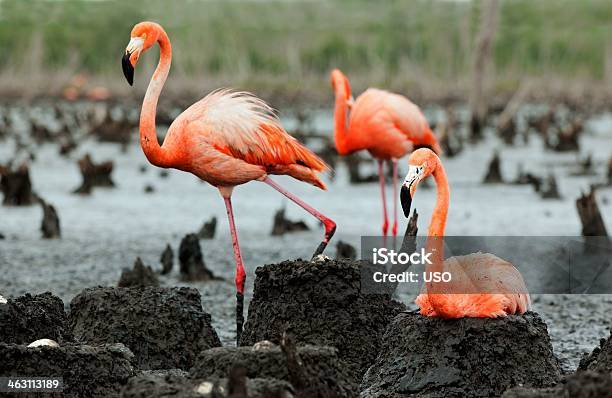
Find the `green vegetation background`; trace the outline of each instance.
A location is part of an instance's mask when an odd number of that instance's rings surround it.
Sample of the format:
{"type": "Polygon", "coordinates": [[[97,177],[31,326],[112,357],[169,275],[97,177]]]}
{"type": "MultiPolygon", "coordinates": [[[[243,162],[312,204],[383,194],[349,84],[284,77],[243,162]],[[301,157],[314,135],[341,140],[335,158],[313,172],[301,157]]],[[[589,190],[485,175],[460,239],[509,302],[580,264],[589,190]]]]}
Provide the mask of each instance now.
{"type": "MultiPolygon", "coordinates": [[[[161,23],[169,33],[174,48],[173,77],[177,81],[198,79],[244,85],[255,88],[268,85],[290,90],[311,81],[327,85],[329,69],[337,66],[364,83],[403,87],[421,87],[427,83],[433,88],[454,87],[468,82],[475,37],[478,30],[482,1],[428,1],[424,0],[336,1],[164,1],[160,0],[104,1],[53,1],[1,0],[0,5],[0,77],[0,84],[14,81],[16,76],[69,76],[82,71],[110,83],[120,79],[120,59],[134,22],[149,19],[161,23]]],[[[612,0],[501,0],[499,25],[494,48],[495,86],[515,88],[525,75],[571,81],[608,82],[612,79],[612,0]]],[[[150,55],[145,70],[153,67],[156,57],[150,55]]],[[[148,80],[137,70],[137,80],[148,80]]]]}

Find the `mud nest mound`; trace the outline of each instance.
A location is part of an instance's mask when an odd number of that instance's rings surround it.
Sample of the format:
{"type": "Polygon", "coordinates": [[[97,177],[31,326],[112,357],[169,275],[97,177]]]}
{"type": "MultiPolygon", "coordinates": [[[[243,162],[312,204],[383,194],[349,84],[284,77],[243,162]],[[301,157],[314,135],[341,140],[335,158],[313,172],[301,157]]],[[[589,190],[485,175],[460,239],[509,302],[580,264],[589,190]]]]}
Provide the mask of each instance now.
{"type": "Polygon", "coordinates": [[[291,387],[288,383],[274,379],[245,379],[243,387],[247,394],[240,394],[228,379],[204,380],[192,379],[175,375],[160,376],[143,374],[131,378],[122,392],[121,398],[164,398],[168,397],[177,398],[222,398],[226,397],[237,398],[285,398],[293,397],[291,387]]]}
{"type": "MultiPolygon", "coordinates": [[[[191,377],[206,379],[212,379],[227,378],[235,366],[244,367],[247,378],[270,379],[276,379],[295,383],[296,376],[288,361],[287,357],[278,346],[266,346],[262,348],[246,347],[229,347],[215,348],[204,351],[198,356],[195,367],[190,370],[191,377]]],[[[339,359],[335,347],[306,346],[297,347],[297,354],[299,358],[300,385],[293,386],[299,396],[308,397],[312,396],[327,397],[353,397],[358,395],[358,384],[354,382],[353,377],[348,371],[344,362],[339,359]]]]}
{"type": "Polygon", "coordinates": [[[140,369],[167,369],[174,368],[187,369],[192,366],[196,356],[200,351],[221,345],[216,332],[211,325],[211,316],[202,309],[199,291],[192,288],[160,288],[156,287],[136,288],[121,288],[99,287],[85,289],[71,301],[70,322],[76,340],[91,344],[122,343],[129,347],[135,355],[135,362],[140,369]]]}
{"type": "Polygon", "coordinates": [[[6,304],[0,304],[0,342],[6,343],[27,344],[39,339],[45,338],[54,340],[58,342],[71,341],[72,337],[67,316],[64,310],[64,305],[61,299],[48,292],[33,296],[29,294],[12,299],[8,299],[6,304]]]}
{"type": "Polygon", "coordinates": [[[50,347],[46,346],[31,348],[21,345],[0,343],[0,374],[5,377],[15,376],[26,377],[63,377],[63,391],[57,394],[45,393],[32,393],[18,394],[19,397],[33,397],[50,396],[79,398],[84,397],[110,397],[117,396],[130,377],[134,375],[134,371],[131,361],[133,354],[124,346],[120,344],[99,346],[95,347],[84,345],[69,345],[57,347],[50,347]]]}
{"type": "Polygon", "coordinates": [[[560,383],[556,386],[551,388],[541,388],[543,389],[520,387],[514,388],[509,390],[503,394],[502,398],[556,398],[560,397],[583,398],[612,398],[612,373],[601,373],[589,371],[580,371],[576,373],[568,376],[560,383]]]}
{"type": "Polygon", "coordinates": [[[559,381],[561,370],[552,348],[545,324],[537,314],[530,312],[523,315],[513,315],[497,319],[466,318],[453,320],[426,317],[413,312],[406,312],[397,316],[389,326],[382,340],[382,346],[376,362],[365,375],[361,387],[363,397],[499,397],[508,389],[515,386],[547,387],[555,385],[559,381]]]}
{"type": "Polygon", "coordinates": [[[604,372],[612,372],[612,329],[608,338],[609,339],[601,339],[599,347],[596,347],[590,355],[584,355],[579,364],[578,370],[590,370],[604,372]]]}
{"type": "Polygon", "coordinates": [[[404,305],[395,301],[387,294],[365,294],[361,288],[361,273],[362,263],[343,260],[329,260],[318,262],[298,260],[263,266],[257,269],[253,298],[249,306],[248,317],[240,344],[251,345],[266,339],[278,344],[284,331],[290,331],[298,344],[304,344],[336,347],[340,358],[347,363],[357,383],[363,374],[376,358],[384,330],[394,316],[405,309],[404,305]]]}

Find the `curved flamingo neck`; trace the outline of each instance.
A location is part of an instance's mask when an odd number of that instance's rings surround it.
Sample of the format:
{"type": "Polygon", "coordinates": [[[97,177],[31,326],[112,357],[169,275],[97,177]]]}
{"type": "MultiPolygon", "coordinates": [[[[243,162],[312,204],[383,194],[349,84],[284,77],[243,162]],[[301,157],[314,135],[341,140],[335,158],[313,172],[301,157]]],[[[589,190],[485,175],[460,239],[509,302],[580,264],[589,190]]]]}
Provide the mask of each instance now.
{"type": "Polygon", "coordinates": [[[439,159],[437,161],[437,165],[432,174],[436,183],[437,191],[436,204],[431,219],[428,231],[428,236],[439,237],[444,237],[446,223],[450,198],[450,191],[447,177],[444,169],[439,159]]]}
{"type": "Polygon", "coordinates": [[[140,119],[140,141],[142,149],[150,163],[162,167],[167,167],[170,162],[170,154],[160,146],[157,138],[156,127],[156,110],[159,97],[168,75],[170,68],[172,56],[172,51],[170,41],[165,31],[160,28],[157,42],[160,48],[160,56],[158,64],[148,86],[142,105],[140,119]]]}
{"type": "Polygon", "coordinates": [[[432,258],[432,264],[427,267],[427,271],[443,271],[444,255],[444,236],[450,198],[450,191],[446,174],[444,169],[440,161],[436,155],[436,165],[432,174],[436,183],[437,189],[437,197],[436,202],[430,222],[427,237],[426,246],[428,252],[433,253],[432,258]]]}
{"type": "Polygon", "coordinates": [[[336,91],[336,95],[334,117],[334,136],[336,148],[340,155],[345,155],[349,153],[347,134],[348,126],[347,128],[348,114],[348,99],[339,87],[336,91]]]}

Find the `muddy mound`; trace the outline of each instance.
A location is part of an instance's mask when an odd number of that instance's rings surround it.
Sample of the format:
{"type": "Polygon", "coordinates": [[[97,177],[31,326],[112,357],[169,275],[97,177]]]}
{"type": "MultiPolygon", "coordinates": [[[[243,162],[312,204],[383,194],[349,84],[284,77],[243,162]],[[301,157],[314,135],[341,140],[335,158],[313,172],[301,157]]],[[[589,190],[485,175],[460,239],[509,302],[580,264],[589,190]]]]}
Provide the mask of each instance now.
{"type": "Polygon", "coordinates": [[[241,341],[241,345],[252,345],[258,341],[269,340],[278,344],[284,331],[289,330],[295,338],[298,344],[305,344],[336,347],[340,358],[345,361],[354,375],[354,379],[358,382],[365,371],[375,360],[384,330],[393,317],[405,309],[404,305],[393,300],[387,294],[364,294],[361,290],[360,263],[343,260],[329,260],[318,262],[311,262],[298,260],[263,266],[257,269],[253,298],[249,306],[248,317],[241,341]]]}
{"type": "Polygon", "coordinates": [[[563,381],[553,388],[538,389],[521,387],[513,388],[504,393],[503,398],[555,398],[560,397],[583,398],[612,398],[612,374],[607,372],[603,373],[588,371],[580,371],[576,373],[566,377],[563,381]]]}
{"type": "Polygon", "coordinates": [[[220,345],[219,339],[211,324],[211,316],[202,309],[199,292],[192,288],[161,288],[155,287],[137,288],[121,288],[99,287],[84,290],[71,301],[70,322],[76,340],[90,344],[123,343],[135,353],[135,362],[140,369],[165,369],[176,368],[187,369],[192,366],[196,356],[200,351],[220,345]]]}
{"type": "Polygon", "coordinates": [[[599,371],[612,372],[612,329],[608,338],[609,339],[600,339],[600,347],[596,347],[590,355],[584,355],[579,364],[578,370],[590,370],[599,371]]]}
{"type": "Polygon", "coordinates": [[[145,266],[140,257],[138,257],[135,262],[132,269],[126,269],[122,271],[120,278],[118,282],[118,287],[136,287],[155,286],[159,286],[159,282],[156,274],[150,266],[145,266]]]}
{"type": "MultiPolygon", "coordinates": [[[[202,352],[198,357],[195,365],[190,372],[192,377],[204,379],[227,378],[234,366],[240,366],[246,369],[246,377],[251,378],[277,379],[289,382],[294,378],[286,356],[278,346],[268,345],[261,347],[229,347],[213,348],[202,352]]],[[[308,389],[309,394],[300,396],[345,397],[355,397],[358,393],[358,385],[352,381],[352,376],[346,369],[346,365],[338,358],[336,349],[331,347],[302,346],[297,348],[297,354],[301,363],[300,368],[303,387],[295,386],[296,390],[308,389]]]]}
{"type": "MultiPolygon", "coordinates": [[[[160,376],[143,374],[131,378],[122,392],[121,398],[160,398],[164,397],[183,398],[211,398],[234,397],[243,397],[244,395],[231,395],[227,379],[205,380],[191,379],[174,375],[160,376]]],[[[291,386],[284,381],[273,379],[246,379],[244,383],[249,398],[290,398],[291,386]]]]}
{"type": "MultiPolygon", "coordinates": [[[[68,345],[57,347],[44,347],[28,348],[23,345],[8,344],[0,343],[0,374],[5,377],[14,376],[45,377],[62,377],[64,385],[63,392],[51,396],[71,397],[77,398],[84,397],[117,397],[122,387],[134,373],[131,361],[134,355],[122,344],[98,346],[76,345],[68,345]]],[[[19,397],[33,397],[50,396],[39,393],[18,394],[19,397]]]]}
{"type": "Polygon", "coordinates": [[[67,316],[64,311],[64,305],[61,299],[48,292],[33,296],[29,294],[12,299],[8,299],[6,304],[0,304],[0,342],[20,344],[28,344],[38,339],[47,338],[58,342],[71,341],[72,337],[69,326],[67,316]]]}
{"type": "Polygon", "coordinates": [[[521,316],[514,315],[498,319],[467,318],[450,320],[426,317],[413,312],[406,312],[397,316],[389,326],[383,338],[380,353],[375,364],[367,371],[362,383],[362,397],[396,396],[401,397],[498,397],[509,388],[520,385],[536,387],[548,387],[557,383],[560,377],[560,367],[553,353],[546,325],[537,314],[529,312],[521,316]]]}

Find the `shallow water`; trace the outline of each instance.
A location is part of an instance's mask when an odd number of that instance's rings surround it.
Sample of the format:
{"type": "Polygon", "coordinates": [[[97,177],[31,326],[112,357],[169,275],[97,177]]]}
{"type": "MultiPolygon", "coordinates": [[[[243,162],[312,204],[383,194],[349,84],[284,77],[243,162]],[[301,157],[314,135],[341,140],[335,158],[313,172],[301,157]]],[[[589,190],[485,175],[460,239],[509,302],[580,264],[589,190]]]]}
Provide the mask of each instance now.
{"type": "MultiPolygon", "coordinates": [[[[219,220],[215,239],[200,241],[207,266],[226,280],[207,283],[183,283],[178,280],[177,264],[172,276],[160,278],[163,286],[188,285],[200,289],[204,308],[209,312],[224,344],[233,344],[235,336],[233,276],[234,262],[223,202],[215,189],[190,175],[171,169],[168,178],[160,178],[158,169],[148,164],[140,148],[132,144],[124,154],[117,145],[92,142],[85,142],[69,159],[59,157],[55,146],[42,146],[31,168],[31,176],[35,190],[56,208],[61,219],[62,240],[41,240],[39,228],[42,211],[36,206],[21,208],[0,207],[0,231],[8,238],[0,242],[0,294],[7,296],[50,291],[60,296],[68,306],[70,299],[84,288],[97,285],[115,285],[123,268],[130,267],[138,256],[155,268],[159,268],[159,257],[167,242],[171,244],[176,254],[181,237],[200,228],[203,221],[215,215],[219,220]],[[69,193],[81,183],[75,160],[86,152],[91,152],[95,161],[111,159],[116,163],[113,178],[118,186],[114,189],[96,189],[90,197],[69,193]],[[148,183],[156,189],[151,195],[143,192],[148,183]],[[139,171],[140,165],[147,165],[144,174],[139,171]]],[[[457,157],[444,161],[451,185],[452,197],[446,235],[514,235],[537,236],[579,235],[581,228],[574,202],[581,190],[586,190],[590,182],[602,180],[612,141],[609,117],[589,124],[582,143],[582,154],[592,153],[599,175],[594,177],[570,177],[578,156],[574,153],[559,154],[544,151],[542,142],[532,134],[529,146],[505,147],[495,137],[468,148],[457,157]],[[554,171],[563,200],[541,200],[531,186],[485,185],[480,184],[494,149],[501,149],[502,170],[507,180],[515,179],[519,162],[527,170],[542,175],[554,171]]],[[[263,264],[300,257],[309,258],[322,236],[322,230],[314,219],[265,184],[253,182],[236,188],[233,198],[240,241],[248,273],[247,292],[251,292],[255,268],[263,264]],[[287,216],[292,219],[304,219],[311,227],[311,231],[278,237],[270,237],[273,213],[281,206],[287,206],[287,216]]],[[[535,296],[533,308],[547,320],[556,351],[565,361],[566,369],[575,367],[582,351],[590,351],[606,333],[612,321],[606,314],[612,309],[612,296],[535,296]]],[[[329,191],[325,192],[285,177],[276,177],[277,181],[336,221],[339,228],[334,241],[341,239],[358,246],[361,235],[378,235],[382,219],[378,184],[349,185],[344,165],[340,163],[334,181],[329,181],[329,191]]],[[[435,200],[435,189],[420,189],[413,202],[421,216],[419,224],[422,235],[435,200]]],[[[611,189],[601,189],[598,196],[608,230],[612,231],[611,195],[611,189]]],[[[0,163],[12,156],[12,145],[0,142],[0,163]]],[[[330,119],[324,114],[315,119],[316,128],[323,131],[330,119]]],[[[400,166],[400,178],[407,170],[405,159],[400,166]]],[[[400,211],[400,232],[406,223],[400,211]]],[[[390,210],[392,195],[390,185],[387,192],[390,210]]],[[[412,297],[399,297],[408,305],[412,297]]],[[[333,255],[336,249],[331,246],[326,254],[333,255]]]]}

